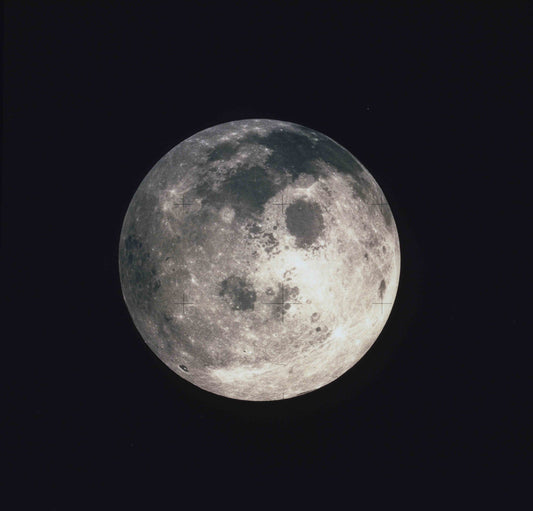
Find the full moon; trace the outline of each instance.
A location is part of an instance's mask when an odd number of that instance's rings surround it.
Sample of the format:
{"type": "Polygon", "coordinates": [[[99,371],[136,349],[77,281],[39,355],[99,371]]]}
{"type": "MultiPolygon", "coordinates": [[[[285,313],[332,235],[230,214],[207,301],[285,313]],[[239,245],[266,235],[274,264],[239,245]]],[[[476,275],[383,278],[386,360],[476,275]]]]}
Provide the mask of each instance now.
{"type": "Polygon", "coordinates": [[[376,340],[385,325],[397,293],[400,270],[400,246],[395,221],[381,188],[361,163],[344,148],[322,133],[293,123],[274,120],[254,119],[224,123],[204,130],[173,147],[146,175],[133,197],[124,218],[119,245],[119,272],[124,299],[135,325],[145,342],[169,368],[186,380],[207,391],[239,400],[264,401],[287,399],[316,390],[338,378],[357,363],[376,340]]]}

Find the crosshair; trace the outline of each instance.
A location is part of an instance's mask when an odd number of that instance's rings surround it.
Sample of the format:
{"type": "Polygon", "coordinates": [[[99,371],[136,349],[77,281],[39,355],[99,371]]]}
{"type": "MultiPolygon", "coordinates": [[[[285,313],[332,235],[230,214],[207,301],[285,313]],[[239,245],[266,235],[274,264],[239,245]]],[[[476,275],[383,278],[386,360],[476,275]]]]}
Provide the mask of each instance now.
{"type": "Polygon", "coordinates": [[[185,299],[185,294],[183,291],[183,295],[182,300],[181,302],[174,302],[178,305],[182,305],[183,314],[185,314],[185,305],[191,305],[195,303],[193,302],[186,302],[185,299]]]}
{"type": "Polygon", "coordinates": [[[281,199],[281,203],[273,203],[273,205],[280,205],[282,209],[281,208],[282,214],[283,216],[284,212],[284,207],[290,203],[284,203],[284,196],[282,195],[281,199]]]}
{"type": "Polygon", "coordinates": [[[375,302],[372,304],[377,304],[381,305],[381,312],[383,315],[383,305],[386,304],[391,304],[391,302],[375,302]]]}
{"type": "Polygon", "coordinates": [[[377,203],[372,203],[368,205],[370,205],[381,206],[379,207],[384,206],[388,206],[390,205],[386,202],[381,202],[377,203]]]}
{"type": "Polygon", "coordinates": [[[281,289],[282,294],[281,301],[277,302],[261,302],[264,304],[277,305],[281,306],[281,319],[283,323],[284,321],[285,307],[286,304],[301,304],[301,302],[289,302],[285,301],[284,291],[284,287],[282,284],[281,289]]]}
{"type": "Polygon", "coordinates": [[[182,194],[182,201],[180,202],[174,203],[175,206],[180,206],[184,208],[185,206],[192,205],[192,203],[185,203],[184,201],[184,197],[182,194]]]}

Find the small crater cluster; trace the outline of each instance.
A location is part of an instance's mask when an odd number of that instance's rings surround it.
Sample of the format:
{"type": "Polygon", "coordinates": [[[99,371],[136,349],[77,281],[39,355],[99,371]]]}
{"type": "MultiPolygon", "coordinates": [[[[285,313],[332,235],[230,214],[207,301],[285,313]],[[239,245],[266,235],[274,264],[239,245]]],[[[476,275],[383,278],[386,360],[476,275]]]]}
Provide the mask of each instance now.
{"type": "Polygon", "coordinates": [[[251,283],[246,281],[246,279],[235,275],[231,275],[220,283],[220,287],[219,296],[223,297],[233,310],[240,311],[254,310],[254,305],[258,296],[251,283]]]}

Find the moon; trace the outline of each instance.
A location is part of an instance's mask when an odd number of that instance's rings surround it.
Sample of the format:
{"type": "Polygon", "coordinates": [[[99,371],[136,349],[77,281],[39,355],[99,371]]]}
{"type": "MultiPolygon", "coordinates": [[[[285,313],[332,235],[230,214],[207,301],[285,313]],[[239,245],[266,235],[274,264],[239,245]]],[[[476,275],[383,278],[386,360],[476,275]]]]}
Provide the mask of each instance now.
{"type": "Polygon", "coordinates": [[[392,212],[379,185],[358,160],[329,137],[298,124],[268,119],[252,119],[229,122],[205,129],[175,146],[151,169],[135,192],[124,218],[119,245],[119,272],[124,299],[133,321],[145,342],[170,369],[186,380],[207,391],[230,398],[253,401],[271,401],[291,398],[317,389],[333,381],[354,366],[376,341],[390,314],[398,288],[400,269],[400,242],[392,212]]]}

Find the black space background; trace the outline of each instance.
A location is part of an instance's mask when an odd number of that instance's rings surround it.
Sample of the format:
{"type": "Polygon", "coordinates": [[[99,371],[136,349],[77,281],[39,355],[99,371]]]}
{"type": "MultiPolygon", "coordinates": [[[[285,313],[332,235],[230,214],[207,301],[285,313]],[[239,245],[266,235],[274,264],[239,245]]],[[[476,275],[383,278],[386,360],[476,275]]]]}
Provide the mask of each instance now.
{"type": "Polygon", "coordinates": [[[526,363],[531,339],[521,333],[530,317],[529,193],[530,153],[525,147],[531,127],[531,4],[523,2],[476,3],[268,3],[229,8],[225,3],[192,7],[177,3],[81,2],[9,2],[4,8],[2,228],[3,364],[7,375],[3,459],[9,474],[6,486],[18,495],[8,509],[156,509],[186,507],[337,506],[360,506],[366,494],[377,510],[391,504],[433,509],[440,504],[474,506],[516,496],[531,455],[531,371],[526,363]],[[385,192],[396,220],[402,249],[401,283],[393,311],[381,336],[365,357],[343,377],[316,392],[283,402],[247,403],[209,394],[176,377],[146,346],[131,321],[120,291],[117,257],[121,224],[132,194],[155,162],[180,141],[211,125],[242,118],[270,118],[296,122],[326,134],[348,149],[368,168],[385,192]]]}

